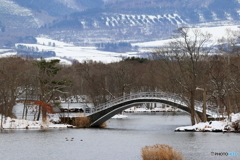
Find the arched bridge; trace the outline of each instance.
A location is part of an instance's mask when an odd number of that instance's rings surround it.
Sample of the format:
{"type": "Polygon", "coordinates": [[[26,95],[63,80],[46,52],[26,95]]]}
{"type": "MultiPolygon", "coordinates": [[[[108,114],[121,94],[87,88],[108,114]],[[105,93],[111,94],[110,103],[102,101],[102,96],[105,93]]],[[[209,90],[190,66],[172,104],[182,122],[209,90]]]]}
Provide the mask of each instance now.
{"type": "MultiPolygon", "coordinates": [[[[178,95],[170,93],[160,92],[141,92],[139,93],[129,94],[112,100],[106,103],[96,106],[91,114],[87,115],[89,116],[91,122],[91,126],[98,126],[100,125],[112,117],[116,114],[117,114],[128,108],[139,105],[145,103],[152,103],[157,102],[170,105],[178,108],[183,110],[187,112],[190,112],[189,108],[188,108],[186,103],[184,103],[178,95]]],[[[207,116],[210,117],[218,117],[218,112],[217,108],[208,106],[206,112],[207,116]]],[[[195,110],[199,116],[202,114],[202,102],[195,101],[195,110]]]]}

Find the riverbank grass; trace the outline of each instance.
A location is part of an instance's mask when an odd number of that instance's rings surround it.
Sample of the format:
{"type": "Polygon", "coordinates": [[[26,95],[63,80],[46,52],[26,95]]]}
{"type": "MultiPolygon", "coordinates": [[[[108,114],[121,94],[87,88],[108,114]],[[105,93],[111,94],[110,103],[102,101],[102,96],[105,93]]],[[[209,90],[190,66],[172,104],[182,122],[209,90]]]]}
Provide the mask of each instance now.
{"type": "Polygon", "coordinates": [[[171,147],[167,145],[163,144],[155,144],[157,145],[150,146],[146,146],[143,148],[142,149],[142,155],[143,160],[184,160],[184,159],[181,153],[175,150],[171,147]]]}
{"type": "Polygon", "coordinates": [[[75,124],[72,124],[80,128],[89,128],[90,126],[90,119],[87,117],[76,117],[75,120],[75,124]]]}

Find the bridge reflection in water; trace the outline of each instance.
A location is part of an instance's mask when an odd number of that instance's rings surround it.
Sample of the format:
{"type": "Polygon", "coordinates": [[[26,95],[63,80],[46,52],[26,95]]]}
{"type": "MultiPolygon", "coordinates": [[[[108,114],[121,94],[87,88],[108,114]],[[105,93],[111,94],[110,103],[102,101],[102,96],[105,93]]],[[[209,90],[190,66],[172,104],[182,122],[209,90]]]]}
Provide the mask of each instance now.
{"type": "MultiPolygon", "coordinates": [[[[117,114],[128,108],[139,105],[145,103],[156,103],[154,102],[166,104],[183,110],[190,113],[190,108],[189,110],[188,106],[182,99],[179,95],[171,93],[161,92],[140,92],[138,93],[134,93],[126,95],[123,96],[112,100],[106,103],[102,104],[99,105],[94,108],[91,114],[87,115],[90,119],[92,127],[101,125],[103,123],[112,117],[116,114],[117,114]]],[[[212,118],[212,117],[216,118],[220,116],[219,115],[218,108],[210,106],[207,106],[207,110],[206,111],[207,117],[212,118]]],[[[196,101],[195,102],[195,110],[197,114],[201,117],[203,108],[202,109],[203,104],[202,102],[196,101]]]]}

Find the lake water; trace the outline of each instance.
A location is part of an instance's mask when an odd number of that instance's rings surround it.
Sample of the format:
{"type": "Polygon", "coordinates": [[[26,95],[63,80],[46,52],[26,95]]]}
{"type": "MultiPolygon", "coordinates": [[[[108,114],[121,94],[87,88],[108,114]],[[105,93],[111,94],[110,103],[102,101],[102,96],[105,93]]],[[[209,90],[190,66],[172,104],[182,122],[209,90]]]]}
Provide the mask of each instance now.
{"type": "Polygon", "coordinates": [[[188,115],[184,113],[178,113],[174,114],[170,113],[159,113],[153,114],[142,113],[140,114],[128,114],[128,119],[112,119],[108,121],[107,128],[97,129],[99,128],[81,129],[59,129],[37,130],[3,130],[0,134],[0,159],[9,160],[82,160],[141,160],[141,151],[142,147],[157,144],[166,144],[181,152],[185,158],[189,160],[210,159],[240,159],[240,156],[211,156],[211,152],[236,152],[240,153],[240,134],[232,133],[222,133],[182,132],[174,132],[175,127],[190,125],[190,119],[188,115]]]}

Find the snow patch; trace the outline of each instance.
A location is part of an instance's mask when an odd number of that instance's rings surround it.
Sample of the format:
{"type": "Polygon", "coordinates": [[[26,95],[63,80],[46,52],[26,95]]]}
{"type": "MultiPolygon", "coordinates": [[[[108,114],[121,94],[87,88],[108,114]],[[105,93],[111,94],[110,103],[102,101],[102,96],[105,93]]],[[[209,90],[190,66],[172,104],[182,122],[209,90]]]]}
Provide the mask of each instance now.
{"type": "Polygon", "coordinates": [[[120,114],[116,114],[118,115],[115,115],[111,118],[116,119],[124,119],[129,117],[126,115],[120,114]]]}
{"type": "Polygon", "coordinates": [[[232,114],[230,115],[231,119],[231,123],[228,119],[226,119],[222,121],[215,121],[205,122],[201,122],[195,125],[191,126],[179,127],[174,130],[177,131],[188,131],[205,132],[231,132],[235,131],[234,127],[234,123],[240,120],[240,113],[236,113],[238,114],[232,114]]]}

